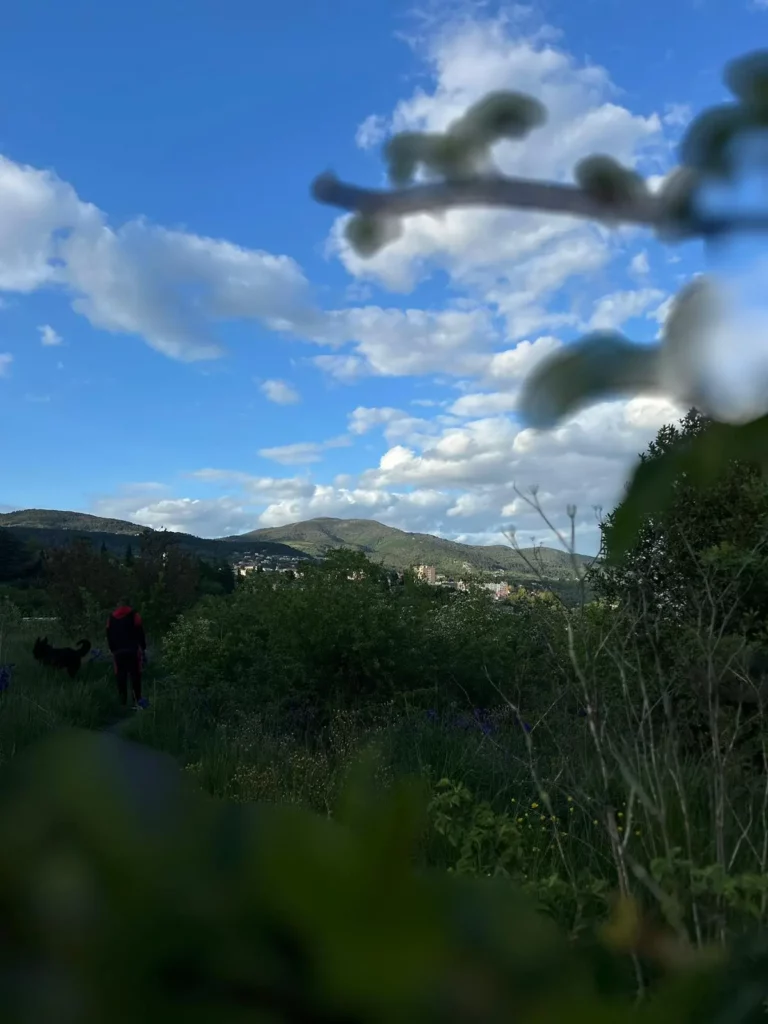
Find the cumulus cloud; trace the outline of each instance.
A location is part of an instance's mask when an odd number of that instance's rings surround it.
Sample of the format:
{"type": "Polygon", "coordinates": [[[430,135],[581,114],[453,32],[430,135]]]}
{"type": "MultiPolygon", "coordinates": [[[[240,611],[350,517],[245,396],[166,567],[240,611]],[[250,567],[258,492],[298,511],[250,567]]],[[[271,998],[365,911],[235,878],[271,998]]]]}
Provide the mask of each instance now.
{"type": "Polygon", "coordinates": [[[613,330],[620,328],[626,321],[644,315],[649,307],[655,303],[659,303],[664,297],[664,291],[654,288],[644,288],[642,289],[617,292],[605,296],[598,301],[588,324],[590,330],[606,329],[613,330]]]}
{"type": "MultiPolygon", "coordinates": [[[[685,103],[666,103],[663,118],[664,124],[673,127],[684,127],[689,124],[692,118],[692,109],[690,105],[685,103]]],[[[764,1],[768,4],[768,0],[764,1]]]]}
{"type": "MultiPolygon", "coordinates": [[[[27,291],[53,284],[68,293],[75,309],[102,330],[137,335],[166,356],[185,361],[215,358],[223,353],[216,326],[227,319],[254,319],[271,329],[334,351],[316,356],[314,365],[339,381],[351,384],[365,376],[478,375],[498,345],[580,326],[588,312],[581,307],[614,253],[612,235],[601,227],[571,218],[513,211],[467,210],[407,219],[403,237],[372,260],[360,261],[342,241],[343,217],[337,220],[329,243],[358,283],[368,276],[396,290],[406,290],[437,271],[445,271],[456,294],[451,309],[386,308],[374,305],[332,310],[318,309],[302,269],[292,258],[185,231],[171,230],[138,217],[118,226],[54,174],[0,159],[0,290],[27,291]],[[577,281],[579,290],[553,309],[551,298],[577,281]]],[[[666,155],[659,116],[638,116],[616,102],[617,93],[606,70],[578,62],[555,42],[551,30],[523,34],[514,19],[476,17],[448,21],[416,43],[427,70],[426,81],[388,115],[372,114],[358,128],[357,143],[365,148],[377,144],[390,132],[405,129],[440,130],[490,89],[519,88],[537,95],[550,109],[549,123],[522,145],[502,144],[495,155],[502,171],[568,181],[577,160],[595,150],[609,152],[627,164],[652,164],[661,172],[666,155]]]]}
{"type": "Polygon", "coordinates": [[[630,272],[635,275],[639,276],[643,276],[649,273],[650,267],[647,251],[643,250],[634,255],[630,263],[630,272]]]}
{"type": "MultiPolygon", "coordinates": [[[[307,476],[271,477],[220,468],[204,468],[192,474],[197,485],[209,485],[230,492],[223,497],[206,499],[179,498],[164,493],[102,502],[98,508],[101,514],[119,515],[150,526],[161,525],[214,536],[266,526],[277,526],[318,516],[374,518],[402,529],[430,532],[451,538],[484,543],[504,542],[502,531],[511,525],[545,543],[559,543],[521,496],[535,483],[540,487],[538,498],[557,527],[568,531],[567,504],[577,504],[577,547],[586,554],[596,551],[599,535],[594,507],[610,510],[619,498],[627,471],[662,424],[677,421],[684,411],[656,396],[604,403],[583,410],[554,431],[542,432],[522,428],[504,416],[487,416],[456,425],[447,425],[430,434],[412,430],[408,440],[390,442],[376,466],[356,475],[344,474],[325,484],[307,476]]],[[[395,409],[361,409],[351,420],[350,433],[386,432],[407,416],[395,409]]]]}
{"type": "Polygon", "coordinates": [[[346,447],[351,443],[349,438],[345,435],[322,442],[302,442],[260,449],[259,456],[284,465],[302,465],[322,461],[324,452],[332,448],[346,447]]]}
{"type": "Polygon", "coordinates": [[[358,128],[356,134],[356,142],[359,147],[366,150],[373,148],[378,145],[385,139],[387,131],[387,126],[386,119],[382,115],[372,114],[365,118],[358,128]]]}
{"type": "Polygon", "coordinates": [[[516,395],[501,392],[493,393],[475,393],[464,395],[450,406],[450,412],[457,416],[470,417],[514,411],[517,402],[516,395]]]}
{"type": "Polygon", "coordinates": [[[57,346],[62,344],[63,340],[62,338],[51,325],[46,324],[38,327],[38,331],[40,335],[41,344],[44,346],[57,346]]]}
{"type": "Polygon", "coordinates": [[[182,231],[171,231],[138,218],[114,229],[103,212],[79,198],[74,189],[55,175],[0,157],[0,291],[30,292],[47,285],[61,286],[71,295],[73,307],[97,327],[108,331],[140,335],[154,348],[176,359],[189,360],[212,358],[222,353],[211,324],[218,319],[254,318],[277,330],[300,330],[304,324],[311,325],[316,315],[309,301],[307,280],[293,259],[182,231]]]}
{"type": "Polygon", "coordinates": [[[358,407],[348,416],[348,428],[351,435],[358,436],[369,433],[379,428],[386,441],[393,444],[403,441],[407,443],[420,444],[439,433],[441,420],[440,416],[430,420],[413,415],[403,410],[389,407],[358,407]]]}
{"type": "MultiPolygon", "coordinates": [[[[668,159],[659,115],[638,116],[615,101],[616,91],[605,69],[581,63],[553,43],[551,33],[522,34],[513,19],[468,17],[451,21],[419,43],[430,80],[398,105],[386,122],[387,133],[405,130],[440,131],[486,93],[496,89],[518,89],[534,95],[548,106],[549,121],[521,144],[501,143],[493,154],[500,169],[509,174],[562,181],[571,180],[575,163],[593,152],[608,152],[627,165],[659,169],[668,159]]],[[[569,280],[598,272],[612,256],[612,238],[605,230],[573,218],[526,212],[470,209],[450,211],[441,216],[421,215],[407,218],[402,237],[372,258],[363,261],[343,240],[344,216],[337,221],[328,244],[355,277],[374,279],[393,290],[406,291],[438,270],[446,272],[454,285],[479,296],[505,318],[510,339],[575,321],[561,310],[556,318],[546,307],[549,297],[569,280]]],[[[374,121],[380,134],[382,120],[374,121]]]]}
{"type": "MultiPolygon", "coordinates": [[[[595,550],[598,536],[592,506],[611,508],[620,495],[626,472],[659,427],[683,413],[661,398],[640,398],[594,405],[547,434],[523,429],[513,416],[524,376],[585,325],[618,326],[634,316],[661,316],[665,291],[650,286],[646,254],[637,252],[628,267],[644,287],[620,292],[609,271],[627,272],[627,241],[635,235],[567,217],[517,211],[465,210],[408,218],[401,238],[370,260],[359,259],[343,240],[344,217],[336,219],[327,246],[363,289],[373,282],[403,293],[434,277],[450,286],[448,303],[373,305],[359,290],[348,295],[352,308],[318,310],[302,270],[293,259],[135,220],[117,227],[55,176],[8,163],[0,165],[0,290],[29,291],[52,283],[68,291],[78,311],[106,330],[137,334],[166,355],[185,360],[215,357],[222,351],[213,325],[229,318],[250,319],[318,346],[313,364],[338,382],[351,385],[366,377],[438,377],[461,390],[450,402],[424,397],[420,416],[392,405],[356,406],[349,415],[347,433],[377,451],[367,469],[321,482],[308,472],[332,442],[306,442],[266,447],[259,453],[277,464],[308,468],[287,477],[255,475],[224,467],[200,468],[188,491],[214,491],[215,497],[189,497],[182,486],[98,499],[101,513],[213,537],[320,516],[371,517],[398,527],[484,542],[500,541],[509,523],[551,544],[554,539],[515,489],[541,484],[540,499],[556,523],[567,527],[566,504],[578,505],[579,549],[595,550]]],[[[569,182],[580,158],[603,151],[661,182],[671,160],[664,127],[675,128],[679,110],[639,117],[622,103],[606,70],[576,60],[546,31],[523,34],[513,19],[471,17],[445,22],[416,44],[428,74],[388,116],[373,114],[358,127],[357,144],[368,149],[400,129],[440,130],[491,89],[519,89],[541,98],[549,110],[548,124],[521,144],[503,143],[494,152],[500,170],[515,175],[569,182]]],[[[260,384],[269,400],[290,405],[300,397],[286,381],[272,380],[260,384]]],[[[385,401],[408,403],[408,395],[385,401]]]]}
{"type": "Polygon", "coordinates": [[[352,380],[367,374],[387,376],[410,376],[447,372],[458,375],[474,372],[482,365],[482,354],[489,351],[498,336],[487,307],[464,310],[384,309],[377,305],[331,312],[311,335],[312,340],[337,345],[355,341],[355,354],[316,357],[314,361],[340,380],[352,380]]]}
{"type": "Polygon", "coordinates": [[[301,400],[298,391],[291,385],[283,380],[275,379],[268,379],[261,383],[260,389],[267,399],[276,404],[284,405],[297,404],[301,400]]]}

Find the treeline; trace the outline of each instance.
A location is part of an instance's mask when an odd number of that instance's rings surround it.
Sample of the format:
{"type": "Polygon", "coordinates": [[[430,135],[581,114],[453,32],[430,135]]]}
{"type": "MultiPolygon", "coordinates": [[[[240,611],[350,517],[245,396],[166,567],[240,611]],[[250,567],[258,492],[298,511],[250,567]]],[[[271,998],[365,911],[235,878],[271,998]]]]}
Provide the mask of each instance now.
{"type": "Polygon", "coordinates": [[[149,627],[160,635],[177,616],[205,595],[226,595],[235,589],[235,577],[231,565],[222,559],[205,559],[180,549],[171,537],[162,531],[144,530],[135,541],[129,541],[121,558],[102,545],[100,551],[86,538],[75,538],[69,545],[39,549],[18,539],[10,530],[0,529],[0,589],[27,615],[52,616],[58,618],[64,631],[70,635],[86,635],[120,597],[128,595],[141,610],[149,627]]]}

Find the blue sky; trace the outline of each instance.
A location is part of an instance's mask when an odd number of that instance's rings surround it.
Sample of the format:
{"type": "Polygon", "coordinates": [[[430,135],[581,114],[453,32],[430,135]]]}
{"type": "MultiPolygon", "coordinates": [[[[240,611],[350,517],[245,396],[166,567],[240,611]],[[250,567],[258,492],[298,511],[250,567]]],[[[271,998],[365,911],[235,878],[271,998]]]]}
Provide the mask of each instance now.
{"type": "Polygon", "coordinates": [[[704,265],[697,245],[668,250],[640,231],[617,231],[541,215],[473,211],[409,221],[402,239],[368,263],[346,249],[336,213],[311,201],[309,183],[327,167],[360,184],[381,184],[380,141],[406,126],[439,128],[492,88],[516,88],[541,97],[550,107],[550,123],[525,144],[499,148],[499,164],[512,173],[566,180],[576,160],[595,150],[609,152],[657,179],[674,165],[676,141],[689,114],[725,97],[719,70],[768,34],[768,4],[737,0],[654,0],[642,6],[609,0],[512,5],[434,3],[420,9],[387,0],[283,3],[136,2],[130,5],[5,0],[0,45],[0,371],[0,504],[6,508],[70,508],[214,536],[323,515],[356,516],[481,543],[497,540],[500,528],[514,522],[524,539],[552,540],[514,491],[536,483],[547,511],[562,524],[567,503],[577,503],[581,550],[596,544],[593,506],[612,507],[633,457],[678,410],[662,397],[603,403],[544,436],[523,430],[513,413],[520,380],[538,358],[593,326],[619,327],[638,340],[654,340],[673,292],[704,265]]]}

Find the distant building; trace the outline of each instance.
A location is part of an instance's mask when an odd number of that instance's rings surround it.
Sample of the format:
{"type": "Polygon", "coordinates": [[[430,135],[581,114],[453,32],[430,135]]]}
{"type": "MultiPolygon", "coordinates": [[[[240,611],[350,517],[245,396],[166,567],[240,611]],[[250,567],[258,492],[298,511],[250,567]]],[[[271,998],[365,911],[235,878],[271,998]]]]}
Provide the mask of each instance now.
{"type": "Polygon", "coordinates": [[[416,569],[417,578],[431,585],[435,585],[437,581],[437,575],[436,566],[420,565],[416,569]]]}

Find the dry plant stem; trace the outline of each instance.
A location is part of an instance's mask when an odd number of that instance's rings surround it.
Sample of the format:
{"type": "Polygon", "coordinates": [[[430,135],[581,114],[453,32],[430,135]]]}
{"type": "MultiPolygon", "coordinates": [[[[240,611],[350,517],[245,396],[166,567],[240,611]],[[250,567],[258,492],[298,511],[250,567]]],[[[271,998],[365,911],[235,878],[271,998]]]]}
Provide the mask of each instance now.
{"type": "MultiPolygon", "coordinates": [[[[544,788],[536,767],[533,750],[533,742],[530,734],[525,728],[521,727],[528,756],[528,769],[540,798],[547,810],[551,820],[555,817],[554,809],[549,794],[544,788]]],[[[578,902],[578,887],[577,880],[562,845],[556,824],[554,822],[553,835],[561,862],[572,887],[575,902],[578,902]]],[[[517,721],[522,721],[520,708],[506,696],[493,680],[484,665],[485,674],[488,681],[515,715],[517,721]]]]}
{"type": "MultiPolygon", "coordinates": [[[[577,186],[537,181],[496,174],[449,181],[414,185],[390,191],[368,189],[343,182],[327,171],[312,183],[312,196],[318,202],[350,212],[376,216],[397,217],[423,213],[436,213],[453,208],[480,207],[498,207],[568,215],[612,224],[627,223],[662,229],[670,223],[665,205],[659,197],[646,190],[628,201],[607,205],[577,186]]],[[[734,214],[715,217],[696,216],[686,226],[686,234],[690,237],[714,238],[735,232],[768,230],[768,216],[734,214]]]]}

